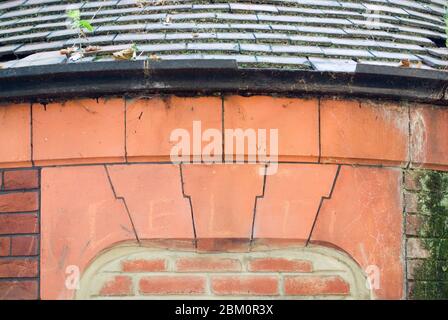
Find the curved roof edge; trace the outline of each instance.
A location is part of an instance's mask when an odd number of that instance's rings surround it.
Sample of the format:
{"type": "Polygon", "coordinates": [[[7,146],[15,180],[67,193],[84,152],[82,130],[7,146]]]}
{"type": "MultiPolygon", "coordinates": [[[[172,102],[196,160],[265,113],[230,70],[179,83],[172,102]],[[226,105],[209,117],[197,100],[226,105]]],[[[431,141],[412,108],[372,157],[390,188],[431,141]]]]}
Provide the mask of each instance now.
{"type": "Polygon", "coordinates": [[[332,95],[371,98],[378,98],[417,102],[448,106],[448,73],[439,71],[411,68],[401,68],[362,64],[358,64],[354,72],[330,72],[302,70],[255,69],[239,69],[235,60],[202,60],[126,61],[100,62],[76,64],[64,64],[35,66],[0,70],[0,103],[15,102],[39,102],[44,103],[54,100],[66,100],[72,98],[93,98],[119,95],[132,96],[156,94],[199,95],[222,93],[249,94],[268,94],[290,96],[317,95],[332,95]]]}

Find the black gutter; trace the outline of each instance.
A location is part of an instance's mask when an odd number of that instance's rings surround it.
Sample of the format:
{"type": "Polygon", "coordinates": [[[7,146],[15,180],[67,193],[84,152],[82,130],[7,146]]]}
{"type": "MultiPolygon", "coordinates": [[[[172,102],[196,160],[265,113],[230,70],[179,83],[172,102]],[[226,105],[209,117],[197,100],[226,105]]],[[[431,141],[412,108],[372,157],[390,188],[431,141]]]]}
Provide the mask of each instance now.
{"type": "Polygon", "coordinates": [[[448,72],[413,68],[403,68],[358,64],[355,72],[327,72],[304,70],[260,69],[238,68],[236,61],[232,60],[174,60],[172,61],[121,61],[76,63],[13,68],[0,70],[0,102],[46,102],[54,100],[65,100],[77,97],[88,97],[95,98],[103,96],[163,94],[200,95],[220,93],[249,94],[268,94],[289,96],[318,95],[335,95],[352,97],[379,98],[420,102],[448,106],[448,72]]]}

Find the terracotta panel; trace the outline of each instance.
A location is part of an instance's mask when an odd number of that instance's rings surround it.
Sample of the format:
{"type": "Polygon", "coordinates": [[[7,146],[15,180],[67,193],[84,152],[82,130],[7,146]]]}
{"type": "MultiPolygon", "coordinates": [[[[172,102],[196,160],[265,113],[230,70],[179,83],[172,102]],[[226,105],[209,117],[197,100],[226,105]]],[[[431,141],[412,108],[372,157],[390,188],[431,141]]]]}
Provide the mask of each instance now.
{"type": "Polygon", "coordinates": [[[70,167],[46,168],[42,170],[42,191],[41,226],[42,241],[41,250],[41,294],[43,299],[64,299],[73,297],[74,290],[70,290],[65,287],[65,282],[69,275],[77,275],[74,270],[66,267],[79,268],[81,274],[90,260],[104,249],[118,242],[126,240],[135,240],[135,235],[123,202],[115,198],[104,166],[88,166],[86,167],[70,167]]]}
{"type": "MultiPolygon", "coordinates": [[[[126,119],[127,129],[126,135],[127,141],[127,155],[129,161],[170,161],[170,153],[177,140],[170,142],[170,138],[173,130],[179,129],[183,129],[187,130],[190,136],[191,155],[201,155],[201,151],[194,153],[193,146],[193,121],[200,121],[201,131],[195,137],[201,141],[201,136],[204,130],[211,129],[221,130],[222,124],[222,103],[221,98],[217,97],[184,98],[178,97],[168,97],[164,98],[141,99],[127,103],[126,119]]],[[[204,146],[208,144],[206,141],[199,145],[204,146]]]]}
{"type": "Polygon", "coordinates": [[[444,108],[437,108],[429,106],[411,107],[411,143],[412,165],[417,167],[422,166],[428,168],[439,170],[448,170],[448,109],[444,108]]]}
{"type": "Polygon", "coordinates": [[[160,164],[148,165],[143,165],[118,165],[108,166],[111,182],[113,184],[117,197],[121,197],[125,200],[138,235],[142,239],[190,239],[194,237],[193,230],[191,212],[188,199],[183,197],[179,166],[170,164],[164,165],[160,164]]]}
{"type": "Polygon", "coordinates": [[[123,99],[99,100],[89,100],[73,100],[62,104],[58,103],[52,103],[45,106],[41,105],[33,105],[33,153],[35,161],[39,165],[75,163],[122,162],[125,154],[124,137],[124,103],[123,99]]]}
{"type": "Polygon", "coordinates": [[[331,188],[336,175],[337,165],[289,164],[280,164],[276,174],[268,176],[266,182],[266,188],[264,197],[258,200],[257,207],[254,231],[255,238],[296,239],[306,241],[309,236],[317,211],[321,198],[330,194],[331,188]]]}
{"type": "Polygon", "coordinates": [[[262,194],[263,182],[263,166],[259,165],[236,165],[224,164],[208,165],[192,164],[183,166],[184,191],[186,195],[191,196],[192,204],[197,235],[198,238],[250,238],[253,218],[255,197],[262,194]]]}
{"type": "Polygon", "coordinates": [[[0,168],[31,166],[31,115],[30,104],[18,104],[14,105],[0,106],[0,168]]]}
{"type": "Polygon", "coordinates": [[[381,164],[392,164],[405,165],[408,160],[409,120],[407,107],[384,103],[376,104],[351,100],[321,100],[321,144],[322,160],[327,162],[381,164]]]}
{"type": "MultiPolygon", "coordinates": [[[[278,151],[280,160],[303,161],[316,161],[319,155],[318,120],[318,103],[317,99],[312,99],[308,100],[300,99],[279,98],[264,96],[247,97],[235,96],[225,97],[224,125],[226,129],[273,129],[278,129],[278,151]]],[[[269,136],[269,132],[267,132],[267,154],[270,155],[271,146],[269,136]]],[[[245,151],[245,155],[252,154],[246,147],[245,151]]]]}
{"type": "Polygon", "coordinates": [[[383,299],[400,299],[403,294],[403,264],[401,260],[402,229],[402,204],[400,188],[402,176],[400,170],[372,168],[356,168],[343,166],[341,170],[331,199],[324,201],[323,205],[318,217],[315,229],[312,236],[312,241],[318,243],[326,243],[340,248],[345,251],[357,261],[366,273],[374,277],[374,296],[383,299]]]}

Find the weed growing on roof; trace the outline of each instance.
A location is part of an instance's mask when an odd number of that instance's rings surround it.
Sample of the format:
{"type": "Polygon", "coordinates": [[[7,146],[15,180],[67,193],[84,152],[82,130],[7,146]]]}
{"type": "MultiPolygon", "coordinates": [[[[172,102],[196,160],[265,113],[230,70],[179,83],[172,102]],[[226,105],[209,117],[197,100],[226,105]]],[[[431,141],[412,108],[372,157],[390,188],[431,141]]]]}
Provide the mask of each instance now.
{"type": "Polygon", "coordinates": [[[70,10],[67,12],[67,16],[71,21],[71,27],[78,32],[79,38],[85,38],[86,36],[85,31],[92,32],[93,28],[90,22],[86,20],[82,20],[80,17],[80,12],[77,8],[76,10],[70,10]]]}

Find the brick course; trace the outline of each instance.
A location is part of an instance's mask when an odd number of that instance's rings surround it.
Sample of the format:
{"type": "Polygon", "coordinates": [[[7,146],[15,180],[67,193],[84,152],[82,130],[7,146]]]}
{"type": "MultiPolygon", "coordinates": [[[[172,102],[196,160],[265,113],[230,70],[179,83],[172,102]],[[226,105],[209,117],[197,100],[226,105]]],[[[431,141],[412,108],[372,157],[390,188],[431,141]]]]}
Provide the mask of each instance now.
{"type": "Polygon", "coordinates": [[[39,267],[39,189],[39,169],[14,169],[0,171],[0,300],[38,299],[39,267]]]}

